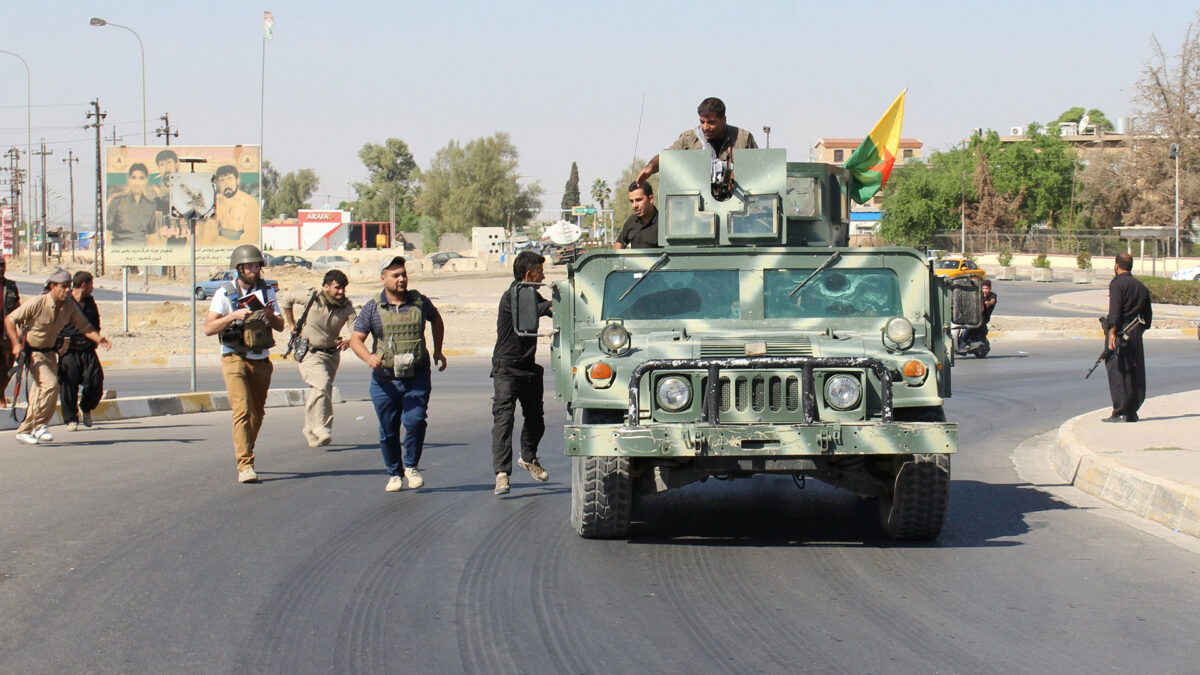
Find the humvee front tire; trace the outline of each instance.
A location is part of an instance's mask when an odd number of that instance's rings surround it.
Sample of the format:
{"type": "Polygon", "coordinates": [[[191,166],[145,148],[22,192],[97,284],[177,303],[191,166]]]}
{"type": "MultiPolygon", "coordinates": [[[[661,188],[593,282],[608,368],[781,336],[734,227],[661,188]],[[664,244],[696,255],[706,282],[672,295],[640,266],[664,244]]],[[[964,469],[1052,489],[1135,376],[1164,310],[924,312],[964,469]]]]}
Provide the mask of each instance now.
{"type": "Polygon", "coordinates": [[[583,538],[617,538],[626,536],[630,527],[632,499],[632,481],[630,473],[630,460],[626,457],[573,457],[572,462],[571,487],[571,526],[583,538]]]}
{"type": "Polygon", "coordinates": [[[926,454],[913,456],[902,461],[896,470],[894,482],[879,500],[881,521],[885,534],[893,540],[933,540],[940,534],[948,507],[950,475],[950,456],[926,454]]]}

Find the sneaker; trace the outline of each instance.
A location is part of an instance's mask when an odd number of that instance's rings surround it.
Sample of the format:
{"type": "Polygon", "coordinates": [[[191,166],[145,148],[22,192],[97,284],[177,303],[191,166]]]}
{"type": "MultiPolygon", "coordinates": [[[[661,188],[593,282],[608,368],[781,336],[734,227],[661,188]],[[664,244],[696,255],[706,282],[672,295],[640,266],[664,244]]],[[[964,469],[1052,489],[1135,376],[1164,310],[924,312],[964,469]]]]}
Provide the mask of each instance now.
{"type": "Polygon", "coordinates": [[[510,491],[509,475],[504,472],[498,472],[496,476],[495,488],[494,493],[497,495],[501,495],[508,494],[510,491]]]}
{"type": "Polygon", "coordinates": [[[418,469],[414,467],[410,468],[406,468],[404,472],[407,479],[409,487],[414,489],[423,487],[424,481],[418,469]]]}
{"type": "Polygon", "coordinates": [[[92,415],[91,411],[83,411],[81,418],[82,424],[86,427],[90,428],[93,426],[93,422],[92,415]]]}
{"type": "Polygon", "coordinates": [[[385,488],[385,492],[400,492],[403,488],[403,478],[400,476],[391,476],[385,488]]]}
{"type": "Polygon", "coordinates": [[[44,425],[38,427],[33,431],[33,435],[41,442],[49,442],[53,441],[53,437],[46,426],[44,425]]]}
{"type": "Polygon", "coordinates": [[[65,425],[67,431],[72,432],[77,431],[79,426],[77,422],[70,422],[65,425]]]}
{"type": "Polygon", "coordinates": [[[238,483],[255,483],[259,482],[258,476],[253,468],[239,469],[238,476],[238,483]]]}
{"type": "Polygon", "coordinates": [[[536,458],[528,462],[518,459],[517,463],[518,467],[527,470],[536,481],[545,482],[549,480],[548,473],[540,464],[536,458]]]}
{"type": "Polygon", "coordinates": [[[15,437],[17,441],[29,445],[37,445],[39,441],[38,437],[30,433],[18,433],[15,437]]]}

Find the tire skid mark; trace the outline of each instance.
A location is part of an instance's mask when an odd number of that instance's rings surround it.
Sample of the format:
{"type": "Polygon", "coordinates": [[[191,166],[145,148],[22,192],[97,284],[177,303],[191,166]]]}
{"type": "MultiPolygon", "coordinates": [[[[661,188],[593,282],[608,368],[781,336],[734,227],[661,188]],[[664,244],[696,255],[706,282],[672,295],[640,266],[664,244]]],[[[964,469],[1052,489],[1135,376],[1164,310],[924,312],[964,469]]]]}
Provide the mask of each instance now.
{"type": "Polygon", "coordinates": [[[546,536],[532,566],[531,596],[537,627],[545,642],[556,673],[581,673],[594,672],[604,655],[611,651],[613,644],[599,641],[606,634],[587,622],[587,613],[577,604],[572,604],[573,596],[567,571],[579,571],[567,559],[563,537],[577,537],[565,525],[565,518],[555,518],[560,536],[546,536]]]}
{"type": "Polygon", "coordinates": [[[520,644],[510,645],[509,635],[515,619],[513,597],[510,591],[513,577],[521,573],[529,574],[520,561],[524,543],[521,533],[528,528],[528,513],[536,506],[536,502],[523,506],[502,519],[481,542],[468,559],[460,578],[456,600],[455,620],[458,628],[459,651],[465,672],[490,675],[500,673],[520,673],[528,668],[528,654],[519,661],[510,651],[510,647],[522,648],[520,644]],[[516,564],[516,571],[509,569],[516,564]]]}
{"type": "Polygon", "coordinates": [[[706,579],[699,583],[697,577],[700,570],[695,563],[699,547],[676,546],[665,551],[656,565],[664,598],[677,616],[676,624],[681,627],[697,651],[707,656],[710,664],[722,672],[733,673],[740,672],[729,660],[730,654],[741,653],[735,646],[725,644],[727,632],[718,627],[708,627],[706,617],[722,615],[723,608],[716,606],[700,606],[702,600],[706,604],[713,596],[703,591],[709,590],[711,582],[706,579]]]}
{"type": "Polygon", "coordinates": [[[405,581],[404,571],[408,563],[423,553],[423,544],[433,540],[459,517],[460,505],[452,500],[421,521],[416,527],[396,535],[396,542],[376,558],[360,577],[351,593],[352,601],[344,607],[339,624],[339,639],[335,644],[333,663],[335,672],[386,672],[395,666],[386,629],[388,609],[395,606],[405,581]]]}

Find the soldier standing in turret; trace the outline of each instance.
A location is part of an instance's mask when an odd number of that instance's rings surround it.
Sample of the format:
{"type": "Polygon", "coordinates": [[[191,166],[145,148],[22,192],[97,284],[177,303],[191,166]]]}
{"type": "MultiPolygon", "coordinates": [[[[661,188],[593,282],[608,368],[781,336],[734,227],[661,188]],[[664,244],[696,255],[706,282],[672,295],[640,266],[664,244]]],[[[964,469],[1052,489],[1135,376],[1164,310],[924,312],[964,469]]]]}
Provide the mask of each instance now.
{"type": "Polygon", "coordinates": [[[254,448],[265,412],[265,405],[273,370],[268,351],[276,343],[272,331],[283,331],[284,323],[274,292],[262,279],[263,256],[256,246],[245,244],[233,249],[230,265],[238,271],[237,280],[223,286],[214,294],[204,325],[204,331],[207,336],[219,335],[221,346],[221,367],[233,416],[233,437],[238,470],[238,482],[255,484],[259,480],[254,468],[255,459],[254,448]]]}
{"type": "Polygon", "coordinates": [[[380,448],[389,477],[385,490],[389,492],[401,492],[406,477],[410,488],[422,488],[423,480],[418,468],[427,426],[427,410],[431,387],[431,360],[425,339],[425,324],[430,324],[433,340],[432,362],[439,364],[439,372],[448,366],[442,351],[445,326],[441,316],[430,300],[415,290],[409,290],[404,257],[386,255],[380,262],[380,275],[383,288],[380,296],[367,302],[356,319],[350,341],[350,349],[373,370],[369,391],[379,422],[380,448]],[[369,334],[373,339],[373,347],[369,350],[364,341],[369,334]],[[405,431],[402,445],[400,435],[401,425],[405,431]]]}
{"type": "MultiPolygon", "coordinates": [[[[710,149],[717,159],[731,163],[734,149],[754,149],[759,148],[752,134],[748,130],[726,124],[726,105],[719,99],[711,97],[703,100],[698,107],[699,123],[697,128],[684,131],[668,150],[689,150],[710,149]]],[[[650,176],[659,171],[659,155],[655,156],[639,173],[636,180],[637,184],[643,184],[650,176]]]]}

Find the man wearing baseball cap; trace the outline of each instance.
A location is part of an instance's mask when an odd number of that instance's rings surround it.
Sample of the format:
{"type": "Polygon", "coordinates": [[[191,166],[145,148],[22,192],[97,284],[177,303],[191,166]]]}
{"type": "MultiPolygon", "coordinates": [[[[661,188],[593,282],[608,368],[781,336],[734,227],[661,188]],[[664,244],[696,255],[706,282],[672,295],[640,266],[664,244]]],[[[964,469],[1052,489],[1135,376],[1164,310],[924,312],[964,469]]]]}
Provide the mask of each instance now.
{"type": "Polygon", "coordinates": [[[16,439],[24,444],[35,445],[54,440],[46,426],[53,416],[58,392],[58,337],[63,328],[69,323],[78,329],[84,337],[109,350],[112,343],[90,324],[76,303],[67,301],[71,293],[72,276],[66,271],[58,268],[47,280],[48,292],[22,305],[5,317],[4,322],[14,358],[21,358],[22,346],[17,327],[22,326],[26,333],[27,375],[33,385],[26,417],[17,430],[16,439]]]}
{"type": "Polygon", "coordinates": [[[385,491],[400,492],[406,477],[410,488],[422,488],[423,479],[418,469],[427,425],[427,410],[431,387],[431,362],[439,365],[439,372],[448,366],[442,350],[445,326],[441,316],[430,300],[415,290],[409,290],[404,257],[385,255],[379,266],[382,289],[380,296],[367,302],[356,319],[350,341],[350,349],[372,369],[370,394],[379,422],[380,446],[389,478],[385,491]],[[432,359],[426,345],[425,323],[430,325],[433,341],[432,359]],[[374,340],[369,350],[364,341],[369,334],[374,340]],[[401,425],[405,432],[402,444],[400,436],[401,425]]]}

